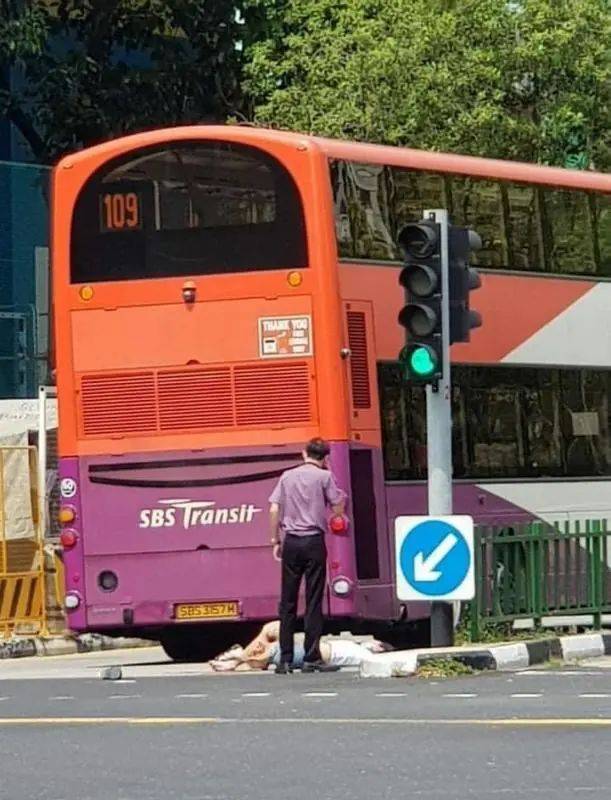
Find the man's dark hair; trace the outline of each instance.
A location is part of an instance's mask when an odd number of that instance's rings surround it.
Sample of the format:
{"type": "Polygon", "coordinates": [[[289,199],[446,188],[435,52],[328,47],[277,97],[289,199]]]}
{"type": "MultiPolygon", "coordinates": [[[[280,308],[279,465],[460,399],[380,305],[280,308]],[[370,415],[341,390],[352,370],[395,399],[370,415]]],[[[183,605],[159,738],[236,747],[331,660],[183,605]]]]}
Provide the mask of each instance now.
{"type": "Polygon", "coordinates": [[[306,454],[308,457],[317,461],[322,461],[330,454],[330,447],[327,442],[320,438],[313,438],[306,444],[305,449],[306,454]]]}

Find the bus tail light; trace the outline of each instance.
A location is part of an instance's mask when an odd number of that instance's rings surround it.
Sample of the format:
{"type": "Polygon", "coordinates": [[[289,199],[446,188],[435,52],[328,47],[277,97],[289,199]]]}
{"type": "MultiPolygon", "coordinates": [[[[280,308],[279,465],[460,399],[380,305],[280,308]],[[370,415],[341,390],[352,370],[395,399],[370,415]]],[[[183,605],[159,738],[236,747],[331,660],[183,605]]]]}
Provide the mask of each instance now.
{"type": "Polygon", "coordinates": [[[331,518],[329,522],[329,528],[332,533],[337,534],[342,534],[347,532],[348,528],[348,522],[347,518],[341,515],[336,515],[331,518]]]}
{"type": "Polygon", "coordinates": [[[64,602],[65,608],[68,610],[73,610],[77,609],[80,605],[81,599],[78,593],[74,592],[70,592],[66,594],[64,602]]]}
{"type": "Polygon", "coordinates": [[[340,597],[344,597],[350,594],[352,587],[352,583],[346,578],[341,577],[334,580],[331,585],[332,590],[334,594],[340,597]]]}
{"type": "Polygon", "coordinates": [[[60,536],[60,540],[61,544],[64,549],[69,549],[73,548],[76,544],[78,540],[77,534],[74,530],[68,529],[61,532],[60,536]]]}
{"type": "Polygon", "coordinates": [[[75,509],[71,506],[61,506],[58,512],[58,521],[62,524],[68,524],[74,521],[76,517],[76,513],[75,509]]]}

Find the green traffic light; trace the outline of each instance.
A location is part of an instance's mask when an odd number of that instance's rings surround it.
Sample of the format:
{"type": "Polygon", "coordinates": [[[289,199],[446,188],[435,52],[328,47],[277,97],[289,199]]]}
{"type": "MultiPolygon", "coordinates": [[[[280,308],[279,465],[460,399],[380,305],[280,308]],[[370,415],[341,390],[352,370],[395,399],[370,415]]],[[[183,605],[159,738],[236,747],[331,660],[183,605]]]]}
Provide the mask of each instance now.
{"type": "Polygon", "coordinates": [[[429,348],[423,347],[416,347],[411,353],[409,359],[410,368],[414,374],[420,377],[425,377],[435,372],[437,366],[437,362],[429,348]]]}

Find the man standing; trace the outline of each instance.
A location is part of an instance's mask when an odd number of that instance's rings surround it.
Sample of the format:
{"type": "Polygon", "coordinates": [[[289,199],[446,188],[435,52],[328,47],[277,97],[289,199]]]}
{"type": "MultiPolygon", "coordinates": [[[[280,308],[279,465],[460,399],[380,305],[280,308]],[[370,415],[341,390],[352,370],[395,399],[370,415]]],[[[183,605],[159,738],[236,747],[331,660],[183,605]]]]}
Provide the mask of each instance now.
{"type": "Polygon", "coordinates": [[[304,461],[302,465],[284,472],[269,499],[270,507],[271,542],[275,558],[282,561],[282,576],[280,608],[280,662],[276,670],[280,675],[293,671],[293,652],[299,588],[304,574],[306,585],[306,608],[304,622],[305,632],[303,672],[331,671],[336,668],[322,662],[319,643],[323,628],[322,602],[326,580],[326,547],[324,538],[327,527],[328,507],[336,515],[344,515],[345,493],[339,489],[326,464],[330,450],[328,443],[316,437],[308,442],[302,454],[304,461]]]}

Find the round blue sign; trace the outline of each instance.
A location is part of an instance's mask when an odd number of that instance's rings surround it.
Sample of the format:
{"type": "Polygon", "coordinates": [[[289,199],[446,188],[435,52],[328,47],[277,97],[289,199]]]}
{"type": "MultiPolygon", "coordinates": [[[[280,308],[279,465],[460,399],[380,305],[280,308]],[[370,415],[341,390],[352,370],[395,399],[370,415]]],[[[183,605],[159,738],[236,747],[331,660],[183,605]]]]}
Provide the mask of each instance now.
{"type": "Polygon", "coordinates": [[[469,570],[471,557],[469,547],[465,538],[459,530],[448,523],[437,520],[432,520],[418,523],[407,535],[400,549],[400,566],[407,582],[417,591],[424,595],[435,597],[448,594],[456,590],[464,581],[469,570]]]}

